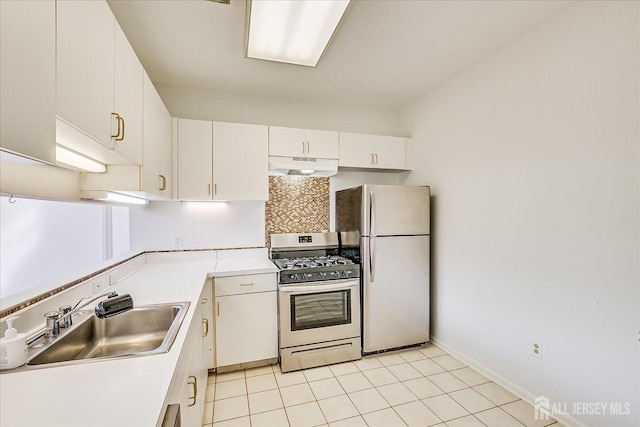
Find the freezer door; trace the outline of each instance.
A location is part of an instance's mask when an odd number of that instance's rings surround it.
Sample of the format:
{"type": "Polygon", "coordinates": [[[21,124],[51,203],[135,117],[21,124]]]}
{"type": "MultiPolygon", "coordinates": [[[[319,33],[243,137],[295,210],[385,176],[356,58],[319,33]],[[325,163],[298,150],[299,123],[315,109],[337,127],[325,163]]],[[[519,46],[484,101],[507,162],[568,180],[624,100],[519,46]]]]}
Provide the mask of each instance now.
{"type": "Polygon", "coordinates": [[[377,185],[364,185],[362,194],[364,217],[362,228],[362,236],[370,236],[415,235],[430,234],[430,196],[429,187],[377,185]]]}
{"type": "Polygon", "coordinates": [[[423,343],[429,340],[430,314],[430,272],[429,268],[430,236],[395,236],[390,237],[362,238],[361,244],[363,275],[363,352],[367,353],[414,344],[423,343]]]}

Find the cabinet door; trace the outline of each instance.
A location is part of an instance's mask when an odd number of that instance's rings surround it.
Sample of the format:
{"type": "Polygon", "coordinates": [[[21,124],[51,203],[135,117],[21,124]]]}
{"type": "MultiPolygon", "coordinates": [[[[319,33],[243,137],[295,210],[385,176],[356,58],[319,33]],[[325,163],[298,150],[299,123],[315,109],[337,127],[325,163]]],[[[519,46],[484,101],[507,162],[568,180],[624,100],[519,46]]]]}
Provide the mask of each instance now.
{"type": "Polygon", "coordinates": [[[156,90],[146,73],[144,75],[143,142],[142,185],[142,191],[168,198],[172,197],[170,188],[171,176],[166,170],[171,168],[171,118],[156,90]]]}
{"type": "Polygon", "coordinates": [[[374,136],[370,135],[340,132],[339,157],[339,166],[349,167],[372,168],[373,166],[373,144],[374,136]]]}
{"type": "Polygon", "coordinates": [[[216,361],[218,367],[278,357],[277,310],[277,291],[269,292],[216,297],[216,361]]]}
{"type": "Polygon", "coordinates": [[[177,161],[178,175],[178,198],[182,200],[212,200],[212,122],[186,119],[177,119],[177,147],[178,157],[177,161]]]}
{"type": "Polygon", "coordinates": [[[143,68],[120,26],[115,22],[115,69],[114,110],[121,118],[120,128],[121,136],[115,139],[115,149],[127,158],[137,164],[142,165],[142,148],[143,130],[142,126],[143,116],[143,68]]]}
{"type": "Polygon", "coordinates": [[[306,156],[314,158],[337,159],[339,155],[339,143],[338,132],[321,130],[306,130],[307,151],[306,156]]]}
{"type": "Polygon", "coordinates": [[[207,369],[215,369],[215,361],[214,346],[215,338],[213,308],[213,284],[211,279],[208,279],[205,285],[205,288],[201,297],[203,328],[203,339],[204,345],[203,352],[205,365],[207,369]]]}
{"type": "Polygon", "coordinates": [[[103,1],[78,1],[57,1],[57,113],[60,118],[84,132],[108,148],[114,148],[114,143],[111,136],[114,128],[112,120],[114,88],[114,43],[115,19],[107,3],[103,1]]]}
{"type": "Polygon", "coordinates": [[[55,39],[55,2],[0,1],[0,146],[9,150],[50,163],[55,163],[55,90],[56,86],[55,77],[56,52],[55,39]]]}
{"type": "Polygon", "coordinates": [[[405,169],[405,139],[400,137],[380,136],[376,136],[374,146],[374,167],[382,169],[405,169]]]}
{"type": "Polygon", "coordinates": [[[269,126],[269,155],[273,156],[298,157],[304,157],[306,153],[305,134],[305,129],[292,128],[269,126]]]}
{"type": "Polygon", "coordinates": [[[268,200],[268,126],[213,122],[213,164],[214,200],[268,200]]]}
{"type": "Polygon", "coordinates": [[[202,317],[202,306],[198,304],[198,308],[194,315],[194,325],[190,328],[188,341],[190,346],[187,371],[183,384],[180,402],[181,406],[181,421],[183,426],[200,426],[202,423],[206,390],[207,376],[207,372],[203,355],[203,347],[202,330],[196,319],[202,317]]]}
{"type": "MultiPolygon", "coordinates": [[[[160,186],[160,195],[168,199],[170,199],[172,195],[173,171],[172,173],[172,123],[170,114],[163,103],[162,103],[161,110],[162,110],[161,114],[163,117],[161,121],[160,149],[160,172],[159,177],[161,181],[160,186]]],[[[159,102],[162,102],[162,101],[158,95],[159,102]]]]}

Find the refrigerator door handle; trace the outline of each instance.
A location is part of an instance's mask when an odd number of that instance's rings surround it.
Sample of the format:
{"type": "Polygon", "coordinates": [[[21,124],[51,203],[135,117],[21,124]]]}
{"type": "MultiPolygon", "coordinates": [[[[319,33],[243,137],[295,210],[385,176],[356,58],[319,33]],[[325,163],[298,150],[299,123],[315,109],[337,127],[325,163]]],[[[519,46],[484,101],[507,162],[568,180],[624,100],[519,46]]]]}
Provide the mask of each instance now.
{"type": "Polygon", "coordinates": [[[369,268],[370,278],[369,282],[372,283],[375,281],[375,249],[376,239],[374,238],[370,238],[369,241],[369,268]]]}
{"type": "Polygon", "coordinates": [[[374,192],[372,189],[369,194],[369,226],[370,224],[369,236],[373,236],[372,237],[377,235],[376,230],[375,216],[376,208],[375,201],[374,192]]]}

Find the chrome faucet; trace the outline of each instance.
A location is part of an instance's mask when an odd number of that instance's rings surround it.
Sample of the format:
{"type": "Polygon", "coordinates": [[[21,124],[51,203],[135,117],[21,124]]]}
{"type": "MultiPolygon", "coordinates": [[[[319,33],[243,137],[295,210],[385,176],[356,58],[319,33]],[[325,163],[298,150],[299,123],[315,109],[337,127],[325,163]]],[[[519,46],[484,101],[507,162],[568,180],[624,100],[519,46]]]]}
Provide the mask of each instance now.
{"type": "Polygon", "coordinates": [[[44,336],[47,338],[53,338],[59,334],[60,324],[59,325],[60,312],[56,311],[46,312],[44,316],[46,320],[44,332],[44,336]]]}
{"type": "MultiPolygon", "coordinates": [[[[113,291],[108,294],[99,294],[90,299],[90,297],[83,297],[72,307],[69,305],[64,305],[59,308],[59,311],[52,311],[45,313],[45,327],[42,333],[37,334],[28,340],[29,345],[44,335],[47,338],[56,338],[60,333],[60,329],[72,326],[72,315],[90,303],[105,297],[108,299],[113,298],[119,295],[113,291]],[[83,303],[86,299],[87,301],[83,303]]],[[[130,308],[127,304],[126,309],[134,308],[131,300],[130,308]]],[[[112,314],[113,315],[126,310],[122,310],[112,314]]]]}

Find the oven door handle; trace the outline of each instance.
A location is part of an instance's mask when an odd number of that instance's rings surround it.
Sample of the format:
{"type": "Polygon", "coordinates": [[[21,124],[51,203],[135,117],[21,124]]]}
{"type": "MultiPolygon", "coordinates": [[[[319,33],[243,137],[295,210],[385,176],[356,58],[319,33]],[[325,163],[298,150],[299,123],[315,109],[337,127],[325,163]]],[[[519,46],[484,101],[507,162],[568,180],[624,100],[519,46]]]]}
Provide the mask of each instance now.
{"type": "Polygon", "coordinates": [[[287,286],[281,286],[279,291],[283,293],[292,293],[297,292],[312,293],[323,292],[331,290],[344,289],[349,289],[358,286],[359,282],[356,281],[351,284],[344,283],[327,285],[287,286]]]}

